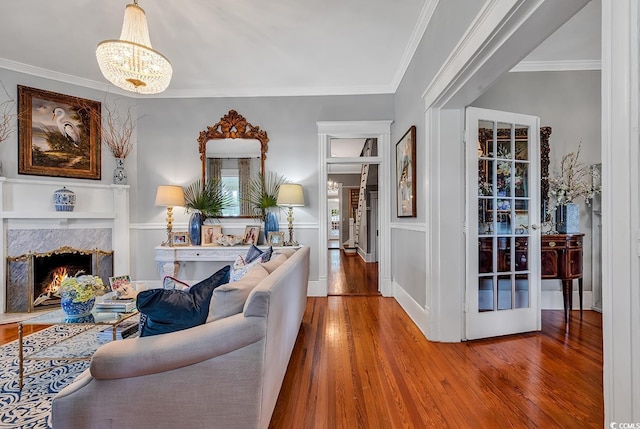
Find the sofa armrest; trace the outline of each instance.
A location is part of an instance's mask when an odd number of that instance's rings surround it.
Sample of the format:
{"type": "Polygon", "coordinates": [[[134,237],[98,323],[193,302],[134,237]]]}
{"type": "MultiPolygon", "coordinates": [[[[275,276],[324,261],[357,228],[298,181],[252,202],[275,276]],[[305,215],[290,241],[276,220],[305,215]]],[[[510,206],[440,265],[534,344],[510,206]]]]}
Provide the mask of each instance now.
{"type": "Polygon", "coordinates": [[[91,375],[96,379],[116,379],[140,376],[163,372],[194,364],[225,354],[256,342],[265,336],[265,319],[253,317],[246,318],[242,313],[229,317],[184,330],[160,335],[116,341],[101,346],[92,357],[90,368],[91,375]]]}

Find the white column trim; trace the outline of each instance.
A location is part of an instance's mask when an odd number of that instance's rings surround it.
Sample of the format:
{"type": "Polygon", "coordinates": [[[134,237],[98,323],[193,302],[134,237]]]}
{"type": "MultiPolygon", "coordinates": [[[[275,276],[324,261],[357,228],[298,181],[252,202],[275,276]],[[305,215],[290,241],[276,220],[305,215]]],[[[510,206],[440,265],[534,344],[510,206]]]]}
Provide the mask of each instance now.
{"type": "Polygon", "coordinates": [[[638,29],[639,21],[637,0],[602,0],[602,221],[602,265],[604,380],[605,427],[609,427],[609,422],[640,422],[640,310],[640,293],[638,289],[640,265],[636,239],[640,233],[639,216],[639,169],[638,132],[639,73],[638,52],[640,48],[638,29]]]}

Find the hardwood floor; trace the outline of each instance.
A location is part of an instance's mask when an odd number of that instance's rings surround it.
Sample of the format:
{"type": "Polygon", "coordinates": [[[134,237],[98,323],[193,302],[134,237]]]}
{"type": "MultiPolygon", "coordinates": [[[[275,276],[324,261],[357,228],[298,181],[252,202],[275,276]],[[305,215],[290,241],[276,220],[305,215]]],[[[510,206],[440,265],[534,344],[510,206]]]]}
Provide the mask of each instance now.
{"type": "Polygon", "coordinates": [[[586,311],[581,321],[578,312],[572,312],[570,323],[566,328],[562,311],[544,311],[542,332],[460,343],[436,343],[427,341],[393,298],[375,297],[329,297],[325,298],[309,298],[305,315],[272,419],[270,428],[328,428],[457,428],[464,427],[495,428],[499,427],[522,428],[602,428],[604,418],[602,372],[602,319],[599,313],[586,311]]]}
{"type": "MultiPolygon", "coordinates": [[[[10,323],[8,324],[0,324],[0,345],[13,341],[18,339],[18,323],[10,323]]],[[[46,328],[48,326],[40,325],[25,325],[23,328],[23,333],[25,336],[46,328]]]]}
{"type": "MultiPolygon", "coordinates": [[[[601,428],[604,421],[602,371],[602,319],[600,313],[585,311],[581,320],[578,311],[572,311],[569,325],[565,325],[562,310],[543,310],[541,332],[460,343],[436,343],[428,341],[393,298],[352,296],[346,297],[309,298],[304,318],[269,428],[329,429],[502,427],[517,428],[601,428]]],[[[0,343],[4,344],[17,338],[17,323],[0,325],[0,343]]],[[[25,326],[25,330],[43,326],[25,326]]]]}
{"type": "Polygon", "coordinates": [[[365,263],[361,257],[356,254],[352,255],[346,255],[343,250],[333,248],[328,250],[328,295],[379,295],[378,288],[378,263],[365,263]]]}

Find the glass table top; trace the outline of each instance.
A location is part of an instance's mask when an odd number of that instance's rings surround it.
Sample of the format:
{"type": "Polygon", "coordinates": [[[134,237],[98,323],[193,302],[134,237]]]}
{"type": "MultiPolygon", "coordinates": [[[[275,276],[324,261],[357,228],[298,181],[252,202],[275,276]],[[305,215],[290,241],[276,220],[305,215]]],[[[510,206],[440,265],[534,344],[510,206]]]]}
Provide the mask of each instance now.
{"type": "Polygon", "coordinates": [[[120,313],[109,311],[96,311],[95,307],[90,315],[82,317],[69,317],[61,309],[50,311],[22,321],[21,325],[46,325],[69,324],[83,324],[106,325],[115,325],[129,318],[138,313],[136,309],[128,313],[120,313]]]}

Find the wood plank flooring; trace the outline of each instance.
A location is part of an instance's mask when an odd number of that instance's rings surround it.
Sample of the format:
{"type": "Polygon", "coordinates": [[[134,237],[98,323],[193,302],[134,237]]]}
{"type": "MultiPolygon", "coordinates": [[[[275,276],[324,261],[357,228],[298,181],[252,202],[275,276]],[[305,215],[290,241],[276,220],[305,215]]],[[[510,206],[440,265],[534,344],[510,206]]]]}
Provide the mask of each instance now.
{"type": "Polygon", "coordinates": [[[574,311],[567,329],[561,311],[543,311],[543,328],[541,332],[453,344],[428,342],[393,298],[372,297],[309,298],[303,322],[269,428],[328,428],[499,428],[602,428],[604,418],[602,384],[602,335],[601,314],[586,310],[582,321],[574,311]]]}
{"type": "Polygon", "coordinates": [[[378,263],[365,263],[361,257],[356,254],[350,255],[346,255],[342,249],[328,249],[328,295],[379,295],[378,288],[378,263]]]}

